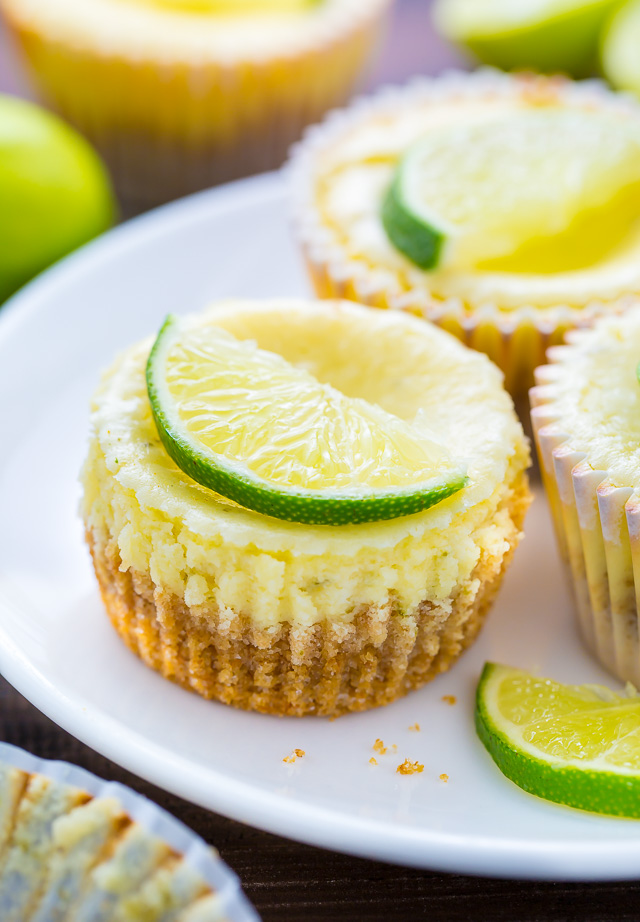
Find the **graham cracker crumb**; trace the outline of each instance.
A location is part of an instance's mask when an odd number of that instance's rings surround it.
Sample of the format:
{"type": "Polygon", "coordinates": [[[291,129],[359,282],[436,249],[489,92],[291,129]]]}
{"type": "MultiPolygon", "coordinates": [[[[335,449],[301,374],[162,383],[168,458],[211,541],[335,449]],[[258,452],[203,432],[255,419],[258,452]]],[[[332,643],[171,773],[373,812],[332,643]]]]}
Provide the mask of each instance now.
{"type": "Polygon", "coordinates": [[[369,764],[376,765],[378,764],[376,759],[374,758],[376,757],[371,757],[369,760],[369,764]]]}
{"type": "Polygon", "coordinates": [[[421,728],[419,724],[418,723],[414,723],[414,724],[408,727],[409,731],[418,732],[420,732],[421,728]]]}
{"type": "Polygon", "coordinates": [[[441,700],[446,703],[452,706],[456,704],[457,703],[457,699],[455,695],[444,695],[441,700]]]}
{"type": "Polygon", "coordinates": [[[390,746],[392,752],[397,752],[397,748],[398,748],[396,744],[392,744],[391,748],[390,746]]]}
{"type": "Polygon", "coordinates": [[[387,753],[387,747],[385,747],[383,741],[378,738],[373,745],[373,750],[378,753],[382,755],[387,753]]]}
{"type": "Polygon", "coordinates": [[[419,761],[411,762],[408,758],[396,768],[396,772],[405,775],[411,775],[417,773],[422,773],[424,769],[424,765],[418,762],[419,761]]]}
{"type": "Polygon", "coordinates": [[[294,763],[297,758],[301,758],[305,756],[305,751],[297,748],[296,747],[290,755],[283,758],[283,762],[288,763],[294,763]]]}
{"type": "Polygon", "coordinates": [[[448,782],[449,778],[448,774],[444,773],[443,773],[439,775],[439,779],[444,782],[448,782]]]}

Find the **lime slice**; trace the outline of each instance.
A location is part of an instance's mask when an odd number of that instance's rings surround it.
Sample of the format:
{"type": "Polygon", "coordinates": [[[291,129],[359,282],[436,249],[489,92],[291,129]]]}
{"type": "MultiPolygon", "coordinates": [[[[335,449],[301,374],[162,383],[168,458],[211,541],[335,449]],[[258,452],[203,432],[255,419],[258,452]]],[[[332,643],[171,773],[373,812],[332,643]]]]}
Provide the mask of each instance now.
{"type": "Polygon", "coordinates": [[[601,56],[603,69],[607,78],[618,88],[629,90],[640,96],[640,1],[630,0],[612,18],[603,36],[601,56]]]}
{"type": "Polygon", "coordinates": [[[578,76],[586,76],[596,63],[599,36],[605,20],[621,0],[514,0],[437,0],[434,15],[437,28],[450,40],[466,48],[482,61],[508,70],[527,68],[545,72],[563,72],[578,76]]]}
{"type": "Polygon", "coordinates": [[[395,247],[422,269],[443,268],[538,272],[566,271],[591,264],[620,243],[640,216],[640,124],[613,112],[545,107],[435,129],[411,146],[397,168],[394,179],[382,205],[382,222],[395,247]]]}
{"type": "Polygon", "coordinates": [[[40,271],[108,228],[115,218],[116,206],[106,170],[97,155],[83,137],[62,121],[39,107],[14,97],[0,96],[0,302],[40,271]]]}
{"type": "Polygon", "coordinates": [[[424,510],[463,488],[466,482],[465,471],[453,461],[445,447],[419,429],[363,399],[350,398],[274,353],[261,350],[251,341],[239,340],[215,326],[168,317],[147,360],[147,382],[151,406],[161,440],[172,459],[192,479],[243,506],[277,518],[306,523],[337,525],[390,519],[424,510]]]}
{"type": "Polygon", "coordinates": [[[591,685],[567,686],[505,666],[488,663],[484,668],[477,690],[475,719],[478,735],[502,772],[523,789],[542,798],[589,811],[627,817],[640,817],[640,698],[633,689],[627,694],[618,694],[604,687],[591,685]]]}

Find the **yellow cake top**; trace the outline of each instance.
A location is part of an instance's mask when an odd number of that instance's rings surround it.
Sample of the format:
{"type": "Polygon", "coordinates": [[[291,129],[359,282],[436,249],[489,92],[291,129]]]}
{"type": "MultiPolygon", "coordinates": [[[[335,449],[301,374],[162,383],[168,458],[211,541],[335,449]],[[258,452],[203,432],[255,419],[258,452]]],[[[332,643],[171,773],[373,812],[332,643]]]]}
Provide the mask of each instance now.
{"type": "Polygon", "coordinates": [[[558,349],[553,358],[559,359],[548,369],[550,376],[545,402],[561,430],[568,434],[570,448],[586,453],[586,460],[594,469],[607,472],[613,484],[619,487],[640,488],[640,387],[636,372],[640,359],[640,303],[622,315],[603,319],[591,330],[574,333],[571,344],[558,349]]]}
{"type": "Polygon", "coordinates": [[[444,600],[468,579],[482,554],[502,556],[506,532],[513,528],[507,508],[517,490],[523,490],[522,474],[529,461],[528,447],[498,369],[483,355],[467,349],[449,334],[420,320],[394,312],[378,312],[347,302],[227,301],[213,307],[201,317],[242,339],[249,339],[351,397],[361,397],[403,420],[425,426],[468,466],[469,486],[428,510],[401,518],[359,525],[311,525],[274,519],[241,507],[194,482],[173,463],[161,443],[153,419],[145,381],[145,367],[153,339],[127,349],[105,375],[94,402],[89,453],[83,472],[83,518],[95,542],[116,543],[122,568],[144,573],[192,606],[251,613],[254,621],[263,626],[287,622],[308,625],[329,617],[349,622],[363,606],[385,606],[391,597],[403,611],[413,612],[425,599],[444,600]]]}
{"type": "Polygon", "coordinates": [[[630,117],[636,120],[640,131],[640,107],[593,84],[583,86],[558,79],[513,77],[482,73],[408,86],[354,106],[315,131],[300,150],[297,173],[300,225],[307,244],[323,253],[333,266],[344,264],[346,277],[355,277],[402,297],[402,292],[411,292],[414,302],[427,295],[442,299],[457,299],[475,308],[488,304],[507,311],[521,306],[550,307],[565,305],[582,308],[597,299],[612,300],[625,293],[640,291],[640,219],[630,222],[628,234],[599,260],[597,250],[593,264],[567,270],[543,271],[443,268],[426,271],[411,263],[391,242],[382,223],[381,204],[401,158],[414,143],[447,127],[476,126],[494,120],[496,124],[515,113],[568,111],[606,113],[614,133],[617,121],[628,129],[630,117]]]}
{"type": "Polygon", "coordinates": [[[241,339],[254,339],[259,347],[277,353],[348,396],[360,397],[409,422],[423,424],[458,457],[467,461],[470,484],[462,492],[430,510],[395,521],[341,527],[309,526],[269,518],[241,507],[196,484],[173,463],[160,442],[151,415],[143,371],[150,347],[149,340],[125,352],[105,377],[95,405],[94,424],[109,469],[121,484],[134,492],[139,501],[185,523],[203,537],[222,531],[226,540],[243,546],[256,540],[256,528],[260,528],[260,541],[274,548],[325,549],[339,543],[394,543],[401,533],[445,527],[455,514],[490,497],[515,453],[524,451],[523,438],[509,398],[501,386],[500,372],[484,357],[467,349],[448,334],[411,317],[375,312],[344,302],[277,302],[255,303],[230,301],[216,306],[203,315],[203,322],[213,323],[241,339]]]}
{"type": "Polygon", "coordinates": [[[104,54],[151,60],[184,61],[196,64],[217,61],[270,58],[300,52],[333,39],[344,30],[350,30],[358,19],[369,18],[388,4],[390,0],[367,0],[366,5],[359,0],[2,0],[1,6],[22,26],[46,34],[49,39],[104,54]]]}

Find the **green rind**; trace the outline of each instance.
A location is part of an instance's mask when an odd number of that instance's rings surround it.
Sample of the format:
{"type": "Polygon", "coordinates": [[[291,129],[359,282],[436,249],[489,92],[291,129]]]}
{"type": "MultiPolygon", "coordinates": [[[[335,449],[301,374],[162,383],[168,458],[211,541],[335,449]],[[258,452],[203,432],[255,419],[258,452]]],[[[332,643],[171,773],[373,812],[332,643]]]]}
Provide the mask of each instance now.
{"type": "Polygon", "coordinates": [[[640,818],[640,774],[635,775],[581,768],[577,765],[559,764],[537,759],[514,747],[505,734],[498,728],[489,711],[486,700],[488,689],[493,680],[497,680],[497,671],[504,668],[492,663],[486,663],[476,691],[475,725],[478,736],[502,773],[522,789],[543,799],[586,811],[629,818],[640,818]]]}
{"type": "Polygon", "coordinates": [[[384,198],[381,213],[382,224],[392,244],[413,263],[423,270],[433,269],[438,265],[442,249],[446,238],[442,232],[428,224],[413,211],[402,193],[401,171],[404,163],[400,163],[395,177],[384,198]]]}
{"type": "Polygon", "coordinates": [[[146,367],[147,387],[152,413],[159,436],[168,454],[180,469],[195,481],[246,508],[278,519],[306,524],[337,526],[387,520],[417,513],[434,506],[463,488],[469,479],[461,474],[446,481],[434,482],[427,489],[398,491],[364,493],[356,496],[327,494],[316,491],[278,487],[256,476],[246,469],[232,468],[223,456],[201,452],[194,448],[171,423],[162,407],[156,377],[159,353],[175,322],[175,317],[169,316],[164,323],[152,348],[146,367]]]}

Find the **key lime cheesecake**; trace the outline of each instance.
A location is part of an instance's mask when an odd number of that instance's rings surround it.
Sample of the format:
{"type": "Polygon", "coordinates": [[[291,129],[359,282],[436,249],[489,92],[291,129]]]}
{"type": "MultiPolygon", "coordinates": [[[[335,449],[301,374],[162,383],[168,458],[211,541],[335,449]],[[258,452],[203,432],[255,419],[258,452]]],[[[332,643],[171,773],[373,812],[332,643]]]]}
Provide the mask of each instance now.
{"type": "Polygon", "coordinates": [[[240,890],[239,881],[205,842],[154,804],[124,786],[104,781],[73,765],[36,759],[22,750],[0,742],[0,916],[4,922],[166,922],[255,922],[258,918],[240,890]]]}
{"type": "Polygon", "coordinates": [[[348,302],[232,301],[219,303],[200,316],[168,320],[159,336],[126,350],[105,375],[94,401],[90,448],[83,472],[83,516],[100,588],[110,619],[131,650],[164,676],[208,698],[243,708],[276,714],[336,715],[386,704],[448,668],[477,635],[518,541],[530,497],[527,482],[528,447],[497,368],[433,325],[393,312],[375,312],[348,302]]]}
{"type": "Polygon", "coordinates": [[[208,186],[279,166],[304,126],[318,120],[327,109],[346,101],[379,43],[390,0],[216,0],[1,0],[0,9],[16,38],[43,98],[94,142],[112,170],[119,193],[129,208],[149,207],[208,186]]]}
{"type": "Polygon", "coordinates": [[[570,574],[582,636],[600,661],[618,678],[640,685],[640,644],[638,636],[638,595],[640,583],[640,390],[636,372],[640,354],[640,304],[622,316],[601,319],[591,331],[573,331],[566,345],[549,350],[549,364],[536,370],[536,386],[531,390],[532,418],[541,466],[561,551],[570,574]]]}
{"type": "Polygon", "coordinates": [[[508,390],[517,398],[524,397],[547,347],[560,342],[566,329],[590,325],[597,316],[623,311],[634,293],[640,291],[640,107],[594,83],[581,84],[558,78],[515,76],[483,71],[472,74],[451,74],[384,91],[332,116],[309,132],[293,157],[293,195],[296,228],[315,288],[322,297],[342,296],[376,307],[409,312],[437,323],[472,347],[488,354],[504,371],[508,390]]]}

